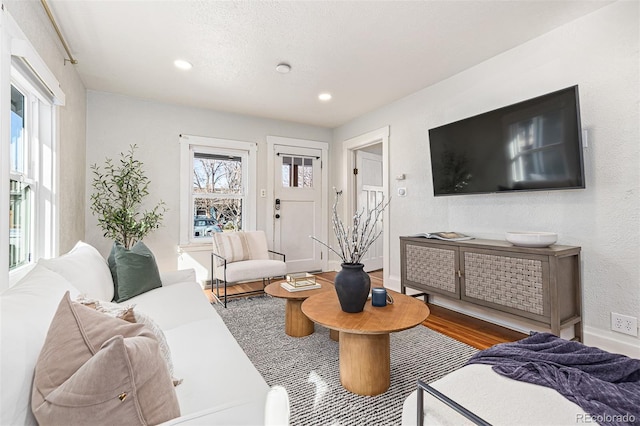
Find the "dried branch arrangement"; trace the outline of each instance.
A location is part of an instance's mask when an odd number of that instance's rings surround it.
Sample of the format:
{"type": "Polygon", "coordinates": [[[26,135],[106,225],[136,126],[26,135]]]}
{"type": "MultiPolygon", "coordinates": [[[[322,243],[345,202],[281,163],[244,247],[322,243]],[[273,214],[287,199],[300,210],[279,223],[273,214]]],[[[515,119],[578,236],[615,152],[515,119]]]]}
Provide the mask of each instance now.
{"type": "Polygon", "coordinates": [[[324,242],[313,236],[309,237],[323,245],[342,259],[343,263],[359,263],[373,243],[379,238],[382,233],[382,229],[378,230],[376,226],[389,202],[385,203],[383,198],[373,209],[368,211],[366,216],[363,208],[354,215],[350,226],[345,226],[338,213],[338,206],[342,191],[338,191],[334,189],[336,194],[334,203],[332,209],[332,226],[338,242],[339,250],[336,249],[324,242]]]}

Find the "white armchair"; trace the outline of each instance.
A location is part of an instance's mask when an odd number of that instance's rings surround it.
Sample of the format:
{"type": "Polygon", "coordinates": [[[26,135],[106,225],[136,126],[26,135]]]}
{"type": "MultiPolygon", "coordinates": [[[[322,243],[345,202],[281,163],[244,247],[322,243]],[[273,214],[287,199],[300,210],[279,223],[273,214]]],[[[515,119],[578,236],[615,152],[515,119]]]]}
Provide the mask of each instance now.
{"type": "Polygon", "coordinates": [[[213,251],[211,257],[212,285],[212,292],[217,302],[221,303],[227,308],[227,287],[229,283],[237,283],[245,281],[254,281],[262,279],[262,289],[258,290],[233,294],[237,295],[243,295],[262,292],[272,277],[286,276],[286,270],[285,255],[268,249],[266,234],[262,231],[241,231],[226,233],[214,233],[213,238],[213,251]],[[223,300],[220,296],[220,285],[222,281],[224,288],[223,300]],[[271,254],[280,256],[282,260],[271,259],[271,254]],[[215,279],[215,293],[213,290],[215,279]]]}

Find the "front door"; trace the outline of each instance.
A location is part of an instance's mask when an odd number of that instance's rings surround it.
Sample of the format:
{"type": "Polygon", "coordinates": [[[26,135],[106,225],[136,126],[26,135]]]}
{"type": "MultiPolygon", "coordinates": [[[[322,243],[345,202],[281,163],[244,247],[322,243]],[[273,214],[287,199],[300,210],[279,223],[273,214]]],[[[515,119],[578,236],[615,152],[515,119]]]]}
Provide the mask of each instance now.
{"type": "Polygon", "coordinates": [[[317,271],[322,269],[322,246],[312,240],[309,236],[315,236],[322,240],[322,198],[323,184],[321,165],[322,150],[305,147],[282,145],[275,144],[272,155],[274,156],[273,243],[275,250],[286,254],[287,271],[291,273],[317,271]]]}

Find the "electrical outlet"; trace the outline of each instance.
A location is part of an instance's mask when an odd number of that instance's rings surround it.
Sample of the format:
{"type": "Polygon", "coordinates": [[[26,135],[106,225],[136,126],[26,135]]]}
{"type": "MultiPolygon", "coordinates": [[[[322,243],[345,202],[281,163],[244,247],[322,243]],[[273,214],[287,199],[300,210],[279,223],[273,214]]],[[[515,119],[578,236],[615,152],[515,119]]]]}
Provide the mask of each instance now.
{"type": "Polygon", "coordinates": [[[638,336],[638,331],[637,318],[633,317],[612,312],[611,315],[611,330],[615,331],[633,336],[638,336]]]}

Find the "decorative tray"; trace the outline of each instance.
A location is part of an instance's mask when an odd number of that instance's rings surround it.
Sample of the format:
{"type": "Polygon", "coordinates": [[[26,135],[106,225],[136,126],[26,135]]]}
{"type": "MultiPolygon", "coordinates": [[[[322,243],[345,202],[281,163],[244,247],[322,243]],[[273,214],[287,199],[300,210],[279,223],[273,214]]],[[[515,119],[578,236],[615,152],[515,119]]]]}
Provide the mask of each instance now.
{"type": "Polygon", "coordinates": [[[290,274],[286,275],[286,279],[287,283],[292,286],[297,288],[299,287],[316,286],[316,278],[314,275],[307,273],[296,273],[294,274],[290,274]]]}

